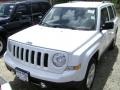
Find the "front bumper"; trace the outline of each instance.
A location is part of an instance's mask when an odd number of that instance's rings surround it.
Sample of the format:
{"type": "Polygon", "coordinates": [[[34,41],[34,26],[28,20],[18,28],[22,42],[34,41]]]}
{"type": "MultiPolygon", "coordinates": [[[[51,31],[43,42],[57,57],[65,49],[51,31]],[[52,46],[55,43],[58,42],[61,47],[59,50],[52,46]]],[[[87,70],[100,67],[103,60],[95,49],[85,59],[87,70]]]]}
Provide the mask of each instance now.
{"type": "MultiPolygon", "coordinates": [[[[41,81],[42,83],[46,83],[44,84],[48,86],[61,87],[71,87],[82,86],[83,82],[84,81],[74,81],[61,83],[53,82],[43,80],[30,76],[29,79],[29,83],[33,83],[39,85],[40,85],[41,81]]],[[[7,69],[14,72],[15,73],[14,69],[13,69],[8,65],[6,64],[7,69]]]]}
{"type": "MultiPolygon", "coordinates": [[[[7,53],[5,53],[4,57],[6,65],[7,66],[9,70],[13,70],[14,71],[16,67],[17,67],[26,71],[30,72],[30,81],[35,83],[39,83],[41,81],[49,83],[56,84],[56,83],[58,84],[62,84],[64,85],[66,83],[76,84],[77,83],[80,81],[81,81],[83,80],[78,80],[78,77],[79,71],[64,71],[64,73],[60,74],[53,73],[51,72],[45,71],[30,67],[31,66],[25,65],[24,64],[17,61],[18,60],[12,60],[15,58],[13,58],[7,53]]],[[[80,75],[79,76],[80,78],[80,75]]]]}

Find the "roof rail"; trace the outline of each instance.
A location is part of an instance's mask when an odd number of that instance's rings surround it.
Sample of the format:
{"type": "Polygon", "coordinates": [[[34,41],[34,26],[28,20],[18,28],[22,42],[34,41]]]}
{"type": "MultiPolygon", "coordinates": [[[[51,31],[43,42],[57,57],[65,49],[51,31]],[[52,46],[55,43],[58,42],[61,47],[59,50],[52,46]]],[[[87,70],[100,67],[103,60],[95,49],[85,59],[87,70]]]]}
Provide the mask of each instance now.
{"type": "Polygon", "coordinates": [[[67,1],[70,2],[78,2],[74,0],[72,1],[67,1]]]}
{"type": "MultiPolygon", "coordinates": [[[[79,1],[83,1],[83,2],[87,1],[87,0],[74,0],[72,1],[71,0],[67,2],[79,2],[79,1]]],[[[89,0],[88,0],[89,1],[89,0]]]]}
{"type": "Polygon", "coordinates": [[[110,0],[104,0],[101,2],[106,3],[110,3],[110,0]]]}

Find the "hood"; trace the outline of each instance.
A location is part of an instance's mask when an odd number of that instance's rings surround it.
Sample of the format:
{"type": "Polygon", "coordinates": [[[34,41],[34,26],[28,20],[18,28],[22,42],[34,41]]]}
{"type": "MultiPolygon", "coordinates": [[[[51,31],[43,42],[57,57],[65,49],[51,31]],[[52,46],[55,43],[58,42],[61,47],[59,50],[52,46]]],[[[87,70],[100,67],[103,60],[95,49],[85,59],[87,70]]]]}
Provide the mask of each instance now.
{"type": "Polygon", "coordinates": [[[90,31],[74,30],[60,28],[56,28],[46,27],[38,25],[36,25],[31,27],[30,27],[13,35],[9,37],[9,39],[23,43],[31,42],[33,46],[36,46],[44,48],[59,50],[61,51],[72,52],[78,48],[79,48],[88,41],[89,41],[89,39],[93,37],[96,33],[96,31],[90,31]]]}
{"type": "Polygon", "coordinates": [[[9,17],[0,17],[0,25],[2,25],[8,23],[9,17]]]}

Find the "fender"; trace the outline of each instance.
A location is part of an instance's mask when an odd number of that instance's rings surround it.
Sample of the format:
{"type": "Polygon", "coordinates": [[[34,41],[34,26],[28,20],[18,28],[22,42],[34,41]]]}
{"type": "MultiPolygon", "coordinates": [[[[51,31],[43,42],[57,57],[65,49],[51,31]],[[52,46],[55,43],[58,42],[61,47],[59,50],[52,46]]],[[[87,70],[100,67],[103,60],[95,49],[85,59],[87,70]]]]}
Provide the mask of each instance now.
{"type": "MultiPolygon", "coordinates": [[[[101,46],[100,41],[100,40],[102,36],[99,32],[95,37],[94,37],[87,43],[81,48],[77,50],[74,54],[80,55],[79,56],[79,63],[81,64],[81,68],[79,72],[80,76],[79,74],[78,77],[75,78],[78,78],[78,81],[82,79],[82,81],[85,77],[85,76],[87,69],[89,63],[92,57],[98,52],[99,52],[100,48],[100,44],[101,46]]],[[[98,56],[99,58],[99,53],[98,56]]]]}

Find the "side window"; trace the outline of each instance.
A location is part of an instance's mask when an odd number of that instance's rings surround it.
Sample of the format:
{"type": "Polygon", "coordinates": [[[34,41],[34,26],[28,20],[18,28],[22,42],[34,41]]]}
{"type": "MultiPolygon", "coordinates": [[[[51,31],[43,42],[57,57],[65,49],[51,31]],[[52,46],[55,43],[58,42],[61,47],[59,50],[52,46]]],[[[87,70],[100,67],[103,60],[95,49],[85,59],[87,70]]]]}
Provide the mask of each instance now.
{"type": "Polygon", "coordinates": [[[115,17],[116,15],[116,10],[114,6],[112,6],[115,17]]]}
{"type": "Polygon", "coordinates": [[[50,5],[47,3],[40,3],[42,13],[43,12],[44,14],[49,8],[50,10],[50,5]]]}
{"type": "Polygon", "coordinates": [[[40,13],[41,11],[41,9],[39,3],[33,3],[32,6],[32,13],[40,13]]]}
{"type": "Polygon", "coordinates": [[[101,25],[102,25],[107,21],[109,21],[109,18],[107,8],[103,8],[101,11],[101,25]]]}
{"type": "Polygon", "coordinates": [[[33,3],[32,6],[32,13],[43,13],[44,14],[50,7],[51,6],[47,3],[40,2],[38,3],[33,3]]]}
{"type": "Polygon", "coordinates": [[[21,12],[23,16],[24,15],[28,15],[29,13],[28,9],[27,11],[27,6],[25,5],[18,5],[16,12],[21,12]]]}
{"type": "Polygon", "coordinates": [[[110,14],[110,20],[113,20],[115,18],[113,10],[111,6],[108,6],[109,16],[110,14]]]}

